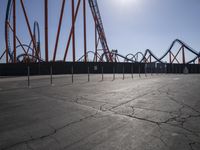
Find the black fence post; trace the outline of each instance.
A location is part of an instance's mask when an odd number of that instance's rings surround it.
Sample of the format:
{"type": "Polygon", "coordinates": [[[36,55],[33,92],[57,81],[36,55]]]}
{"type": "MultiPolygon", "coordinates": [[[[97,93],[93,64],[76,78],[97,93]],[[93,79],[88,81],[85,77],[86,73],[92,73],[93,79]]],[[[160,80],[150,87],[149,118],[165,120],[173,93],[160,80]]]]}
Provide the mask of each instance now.
{"type": "Polygon", "coordinates": [[[113,66],[113,80],[115,80],[115,66],[113,66]]]}
{"type": "Polygon", "coordinates": [[[72,63],[71,71],[71,75],[72,83],[74,83],[74,70],[73,65],[72,63]]]}
{"type": "Polygon", "coordinates": [[[27,69],[27,75],[28,81],[27,79],[28,83],[28,88],[30,88],[30,66],[28,66],[27,69]]]}
{"type": "Polygon", "coordinates": [[[102,82],[104,79],[104,70],[102,65],[101,69],[102,75],[102,82]]]}
{"type": "Polygon", "coordinates": [[[90,82],[90,69],[88,65],[88,82],[90,82]]]}
{"type": "Polygon", "coordinates": [[[123,81],[125,78],[125,67],[123,63],[123,81]]]}
{"type": "Polygon", "coordinates": [[[53,69],[51,64],[50,71],[50,84],[53,85],[53,69]]]}

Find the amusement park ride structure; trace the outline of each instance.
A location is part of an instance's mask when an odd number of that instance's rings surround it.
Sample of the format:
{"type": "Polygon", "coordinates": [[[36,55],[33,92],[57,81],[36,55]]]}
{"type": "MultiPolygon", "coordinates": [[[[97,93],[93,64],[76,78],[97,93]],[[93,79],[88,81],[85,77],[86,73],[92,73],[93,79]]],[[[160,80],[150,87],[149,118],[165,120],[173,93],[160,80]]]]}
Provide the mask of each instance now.
{"type": "MultiPolygon", "coordinates": [[[[147,63],[151,63],[155,62],[160,63],[166,63],[173,64],[171,63],[186,64],[200,64],[200,52],[197,51],[188,46],[187,44],[182,41],[178,39],[174,40],[167,51],[159,58],[153,54],[151,50],[147,49],[144,53],[139,52],[135,54],[129,54],[125,56],[119,54],[117,50],[110,50],[108,44],[100,12],[98,5],[97,0],[78,0],[75,4],[75,0],[71,0],[71,19],[72,21],[68,38],[62,62],[70,61],[66,59],[67,57],[70,45],[71,43],[72,51],[72,61],[75,62],[81,61],[86,62],[89,60],[88,56],[90,53],[93,54],[93,62],[117,62],[124,61],[122,62],[147,63]],[[83,29],[84,53],[82,57],[76,60],[76,46],[75,27],[77,21],[77,17],[81,4],[83,9],[83,29]],[[95,51],[87,51],[87,31],[86,6],[86,2],[88,2],[90,7],[94,22],[95,30],[95,51]],[[194,56],[191,60],[186,60],[186,51],[194,56]],[[176,54],[173,50],[176,44],[180,45],[176,54]],[[177,57],[181,55],[181,59],[177,57]]],[[[60,35],[64,12],[66,5],[66,0],[62,0],[62,5],[60,11],[59,21],[57,29],[55,45],[54,47],[52,60],[49,60],[49,44],[48,42],[49,30],[48,17],[49,19],[48,10],[48,0],[43,0],[44,4],[44,26],[45,32],[44,36],[45,42],[45,58],[42,58],[41,54],[40,41],[40,34],[39,23],[35,20],[33,31],[32,31],[29,18],[27,14],[26,8],[24,4],[24,0],[8,0],[6,13],[5,26],[5,37],[6,49],[0,57],[0,61],[5,56],[6,63],[33,62],[54,62],[58,61],[56,58],[60,35]],[[17,34],[16,25],[16,3],[19,2],[25,18],[26,24],[31,41],[28,44],[21,41],[17,34]],[[18,49],[22,49],[23,51],[18,51],[18,49]],[[10,37],[12,33],[12,40],[10,37]]]]}

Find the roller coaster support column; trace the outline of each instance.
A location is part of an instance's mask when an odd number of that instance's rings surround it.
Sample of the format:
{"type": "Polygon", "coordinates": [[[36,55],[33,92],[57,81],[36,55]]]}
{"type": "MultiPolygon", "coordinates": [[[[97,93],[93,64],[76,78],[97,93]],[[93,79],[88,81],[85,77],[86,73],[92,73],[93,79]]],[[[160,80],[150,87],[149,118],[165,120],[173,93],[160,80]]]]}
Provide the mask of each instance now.
{"type": "Polygon", "coordinates": [[[31,39],[33,42],[33,46],[36,51],[37,49],[37,48],[35,40],[32,33],[30,25],[27,14],[26,15],[26,11],[24,5],[23,0],[19,1],[21,2],[21,4],[25,18],[28,29],[31,39]]]}
{"type": "Polygon", "coordinates": [[[183,46],[182,48],[182,56],[183,64],[185,64],[185,51],[183,46]]]}
{"type": "Polygon", "coordinates": [[[72,7],[71,5],[72,8],[72,51],[73,57],[72,55],[73,59],[73,61],[74,63],[76,58],[74,57],[76,57],[75,54],[75,25],[73,25],[74,21],[75,23],[74,19],[75,21],[74,8],[74,0],[71,0],[72,5],[71,3],[72,7]]]}
{"type": "Polygon", "coordinates": [[[44,8],[45,6],[44,12],[45,10],[45,61],[48,62],[48,0],[45,0],[45,5],[44,8]]]}
{"type": "MultiPolygon", "coordinates": [[[[16,34],[16,37],[15,37],[19,44],[22,48],[25,54],[27,55],[27,52],[24,47],[22,43],[17,36],[16,34]]],[[[14,31],[9,23],[7,23],[7,25],[11,30],[13,33],[14,31]]]]}
{"type": "Polygon", "coordinates": [[[69,47],[73,32],[73,28],[75,27],[75,24],[78,12],[81,0],[78,0],[78,2],[75,13],[73,23],[72,21],[72,25],[68,39],[68,41],[66,47],[63,61],[66,61],[66,59],[69,47]]]}
{"type": "Polygon", "coordinates": [[[97,35],[96,22],[95,23],[95,60],[97,63],[97,48],[98,46],[97,35]]]}
{"type": "Polygon", "coordinates": [[[84,26],[84,61],[87,62],[87,32],[86,27],[87,29],[86,24],[86,0],[83,0],[83,16],[84,24],[83,22],[84,26]]]}
{"type": "Polygon", "coordinates": [[[14,63],[18,62],[17,61],[16,56],[16,0],[13,0],[13,42],[14,56],[14,63]]]}
{"type": "Polygon", "coordinates": [[[61,11],[60,14],[59,23],[56,37],[56,41],[54,49],[53,62],[55,62],[56,58],[56,56],[58,44],[60,33],[62,21],[63,18],[64,8],[66,0],[63,0],[62,5],[61,11]]]}

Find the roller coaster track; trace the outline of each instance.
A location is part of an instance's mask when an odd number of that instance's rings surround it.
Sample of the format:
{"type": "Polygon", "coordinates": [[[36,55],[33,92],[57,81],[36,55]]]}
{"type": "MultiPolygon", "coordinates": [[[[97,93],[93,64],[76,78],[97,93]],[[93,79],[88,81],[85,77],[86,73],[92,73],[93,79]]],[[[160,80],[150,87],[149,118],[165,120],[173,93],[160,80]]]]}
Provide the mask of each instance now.
{"type": "MultiPolygon", "coordinates": [[[[173,54],[172,51],[172,50],[176,43],[180,44],[180,47],[185,49],[189,51],[190,52],[195,55],[195,57],[187,62],[185,62],[185,64],[189,64],[193,63],[197,60],[200,59],[200,52],[198,52],[189,46],[184,42],[178,39],[175,39],[172,43],[167,51],[159,58],[155,55],[154,54],[151,50],[147,49],[144,53],[140,52],[138,52],[135,54],[131,54],[131,53],[125,56],[121,55],[122,54],[114,53],[115,52],[111,51],[112,56],[119,57],[123,59],[125,63],[126,62],[141,63],[166,63],[163,59],[169,54],[173,54]],[[147,62],[147,59],[152,57],[156,60],[155,61],[151,61],[147,62]],[[140,54],[142,56],[141,60],[138,59],[138,55],[140,54]],[[128,57],[131,56],[131,58],[128,57]]],[[[103,61],[106,54],[107,53],[103,53],[100,60],[102,60],[103,61]]],[[[179,51],[176,55],[173,55],[174,58],[173,59],[175,60],[177,56],[180,51],[180,48],[179,51]]],[[[116,61],[118,60],[120,59],[116,59],[116,61]]],[[[170,62],[168,63],[172,63],[174,62],[170,62]]]]}
{"type": "MultiPolygon", "coordinates": [[[[167,51],[159,58],[154,55],[152,51],[148,49],[146,50],[142,59],[140,62],[145,62],[146,58],[147,60],[147,56],[149,53],[149,57],[153,57],[156,61],[154,62],[164,63],[163,59],[167,56],[167,55],[172,53],[172,50],[176,43],[180,44],[182,49],[183,48],[184,48],[195,55],[195,56],[196,57],[191,60],[185,63],[187,64],[191,63],[198,59],[199,57],[200,59],[200,53],[195,50],[182,41],[178,39],[175,39],[172,43],[167,51]]],[[[173,58],[176,59],[176,57],[173,58]]]]}
{"type": "MultiPolygon", "coordinates": [[[[23,47],[27,47],[28,48],[26,52],[23,53],[18,55],[17,58],[17,62],[20,62],[20,58],[24,57],[28,58],[32,58],[32,60],[37,61],[44,61],[41,59],[40,50],[40,32],[39,25],[37,21],[34,22],[33,31],[33,36],[36,41],[36,44],[37,46],[35,50],[31,48],[31,43],[34,41],[31,41],[29,45],[24,44],[20,43],[22,44],[16,46],[16,50],[17,49],[21,47],[21,48],[26,49],[23,47]],[[32,52],[32,54],[29,53],[29,48],[32,52]]],[[[9,26],[11,29],[9,22],[10,24],[12,8],[13,4],[13,0],[8,0],[7,8],[6,10],[5,27],[5,40],[7,43],[8,49],[8,53],[10,58],[10,62],[14,62],[14,51],[12,51],[10,39],[10,33],[9,26]]]]}
{"type": "Polygon", "coordinates": [[[10,39],[9,34],[10,36],[8,29],[8,25],[7,25],[9,21],[10,23],[11,12],[11,8],[13,3],[12,2],[14,1],[8,0],[8,2],[6,12],[5,27],[5,41],[7,41],[8,45],[8,53],[11,60],[13,63],[14,58],[13,58],[10,44],[10,39]]]}
{"type": "Polygon", "coordinates": [[[97,0],[88,0],[91,10],[91,12],[92,12],[96,27],[97,30],[99,35],[100,40],[103,50],[106,55],[106,58],[107,62],[112,62],[113,60],[112,61],[112,56],[109,50],[108,44],[107,43],[106,36],[104,30],[103,24],[100,13],[98,5],[97,0]]]}
{"type": "MultiPolygon", "coordinates": [[[[95,24],[95,29],[98,35],[98,42],[100,42],[103,52],[102,54],[93,51],[85,51],[84,55],[77,60],[79,61],[83,61],[83,58],[89,61],[88,54],[95,55],[93,61],[104,62],[119,62],[144,63],[166,63],[166,58],[169,54],[169,59],[170,59],[168,63],[174,63],[175,60],[178,63],[180,63],[177,57],[182,50],[182,63],[185,64],[195,63],[198,59],[198,63],[200,64],[200,52],[195,50],[179,39],[175,39],[167,50],[161,57],[157,57],[149,48],[144,53],[138,52],[135,54],[122,55],[116,50],[110,51],[107,41],[105,32],[97,0],[88,0],[88,1],[92,14],[95,24]],[[194,58],[186,61],[185,58],[185,51],[194,54],[194,58]],[[179,48],[178,53],[174,54],[174,50],[173,49],[176,44],[180,44],[180,50],[179,48]],[[154,61],[151,60],[153,57],[154,61]],[[140,54],[140,59],[139,57],[140,54]]],[[[14,5],[14,0],[8,0],[6,12],[5,25],[5,33],[6,49],[1,56],[0,59],[6,54],[7,54],[9,58],[9,62],[14,62],[15,58],[17,59],[17,62],[21,62],[24,58],[32,60],[32,62],[40,62],[44,60],[41,58],[40,41],[40,31],[38,22],[35,21],[34,24],[33,31],[31,31],[23,4],[23,0],[21,0],[21,3],[24,13],[31,38],[30,44],[21,43],[17,37],[16,38],[18,41],[19,45],[16,46],[14,50],[14,43],[12,47],[12,42],[10,37],[11,33],[9,32],[14,32],[10,23],[12,22],[11,18],[14,5]],[[19,49],[22,48],[24,52],[19,54],[19,49]],[[18,50],[18,55],[14,58],[16,55],[16,50],[18,50]],[[14,52],[15,49],[15,53],[14,52]]],[[[63,13],[64,11],[61,11],[61,20],[59,24],[61,27],[63,13]]],[[[85,44],[86,42],[85,36],[84,38],[85,44]]],[[[64,9],[64,2],[62,8],[64,9]]],[[[76,12],[78,13],[78,6],[76,12]]],[[[79,0],[79,5],[80,3],[81,0],[79,0]]],[[[72,25],[75,26],[75,23],[72,25]]],[[[14,38],[14,33],[13,36],[14,38]]],[[[86,50],[86,46],[85,49],[86,50]]]]}

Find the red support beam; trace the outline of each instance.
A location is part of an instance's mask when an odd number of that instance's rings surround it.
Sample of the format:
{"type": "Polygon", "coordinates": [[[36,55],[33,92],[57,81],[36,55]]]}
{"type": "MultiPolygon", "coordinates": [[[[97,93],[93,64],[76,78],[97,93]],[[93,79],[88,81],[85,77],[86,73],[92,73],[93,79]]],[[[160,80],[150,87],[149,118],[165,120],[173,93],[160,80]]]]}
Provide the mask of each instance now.
{"type": "Polygon", "coordinates": [[[17,61],[16,56],[16,0],[13,0],[13,43],[14,57],[14,63],[18,62],[17,61]]]}
{"type": "MultiPolygon", "coordinates": [[[[23,45],[17,36],[18,35],[15,35],[15,39],[17,39],[18,43],[19,43],[23,50],[26,55],[29,53],[27,51],[26,53],[25,47],[24,49],[23,45]]],[[[14,32],[14,30],[11,26],[9,22],[8,21],[7,26],[12,30],[10,31],[14,32]]]]}
{"type": "Polygon", "coordinates": [[[75,23],[74,25],[75,20],[74,22],[75,19],[74,12],[75,14],[74,9],[74,0],[71,0],[72,14],[72,53],[73,61],[74,63],[76,58],[75,54],[76,56],[75,47],[75,23]]]}
{"type": "Polygon", "coordinates": [[[44,11],[45,17],[44,15],[45,19],[45,61],[48,62],[49,61],[48,54],[48,50],[49,52],[48,47],[48,0],[45,0],[45,2],[44,6],[45,8],[44,9],[45,13],[44,11]]]}
{"type": "Polygon", "coordinates": [[[27,14],[26,15],[26,11],[24,5],[23,0],[19,1],[21,2],[21,4],[25,18],[28,29],[30,36],[33,42],[33,46],[35,50],[37,49],[35,40],[32,33],[30,25],[27,14]]]}
{"type": "Polygon", "coordinates": [[[75,14],[74,21],[72,25],[68,39],[67,45],[65,51],[64,57],[63,61],[65,61],[67,56],[68,51],[71,39],[73,33],[73,29],[75,25],[76,20],[79,8],[81,0],[79,0],[76,8],[75,14]]]}
{"type": "MultiPolygon", "coordinates": [[[[33,47],[32,56],[35,56],[35,52],[38,51],[36,49],[37,49],[37,45],[36,48],[34,52],[34,44],[33,47]]],[[[34,62],[34,57],[32,57],[32,62],[34,62]]],[[[35,37],[33,35],[33,37],[35,41],[35,37]]],[[[30,46],[31,46],[31,45],[30,44],[30,46]]]]}
{"type": "Polygon", "coordinates": [[[97,52],[98,44],[97,35],[96,22],[95,23],[95,60],[97,63],[97,52]]]}
{"type": "Polygon", "coordinates": [[[62,22],[64,12],[65,4],[66,0],[63,0],[62,4],[62,8],[61,9],[59,23],[57,32],[56,41],[54,49],[53,62],[55,62],[56,58],[58,44],[60,33],[62,22]]]}
{"type": "Polygon", "coordinates": [[[179,64],[179,60],[178,62],[177,57],[181,50],[183,46],[181,46],[179,50],[175,56],[173,54],[174,59],[172,60],[172,64],[173,63],[175,59],[176,59],[179,64]]]}
{"type": "Polygon", "coordinates": [[[86,57],[87,53],[87,32],[86,19],[86,0],[83,0],[83,18],[84,22],[83,20],[84,24],[83,22],[84,26],[84,61],[87,62],[87,55],[86,57]]]}

